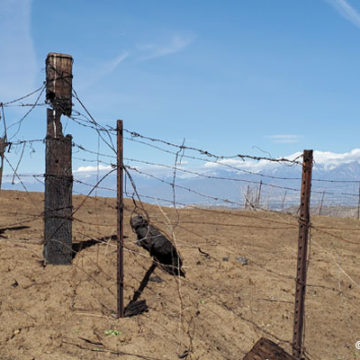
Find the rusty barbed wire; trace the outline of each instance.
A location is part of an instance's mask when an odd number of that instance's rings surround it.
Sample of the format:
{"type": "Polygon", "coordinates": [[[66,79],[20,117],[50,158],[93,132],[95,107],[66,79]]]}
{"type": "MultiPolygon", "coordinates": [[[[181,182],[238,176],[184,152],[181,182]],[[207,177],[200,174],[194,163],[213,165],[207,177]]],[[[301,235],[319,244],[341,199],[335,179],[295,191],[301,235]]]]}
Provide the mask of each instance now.
{"type": "Polygon", "coordinates": [[[21,118],[21,119],[13,123],[9,126],[8,125],[7,131],[8,131],[14,126],[18,125],[18,129],[15,132],[10,139],[10,140],[14,138],[19,132],[21,128],[21,126],[23,122],[26,118],[33,110],[36,106],[40,100],[41,95],[42,95],[46,88],[46,86],[45,84],[40,88],[38,97],[36,99],[34,104],[30,108],[21,118]]]}
{"type": "Polygon", "coordinates": [[[149,137],[130,130],[124,129],[124,131],[130,134],[134,138],[140,138],[148,140],[152,142],[158,142],[166,145],[172,147],[182,150],[188,150],[200,153],[201,155],[205,155],[209,157],[216,158],[217,160],[221,160],[239,158],[243,160],[248,159],[259,161],[264,160],[272,162],[281,162],[293,164],[302,165],[303,164],[296,159],[303,157],[300,155],[293,160],[282,158],[274,159],[276,158],[264,157],[243,154],[239,154],[228,156],[220,155],[216,155],[206,150],[201,149],[189,146],[175,144],[168,141],[156,138],[149,137]]]}
{"type": "Polygon", "coordinates": [[[4,102],[0,102],[0,106],[6,106],[20,101],[33,95],[42,90],[45,85],[45,81],[42,86],[41,86],[35,90],[25,95],[21,96],[21,97],[10,101],[4,102]]]}

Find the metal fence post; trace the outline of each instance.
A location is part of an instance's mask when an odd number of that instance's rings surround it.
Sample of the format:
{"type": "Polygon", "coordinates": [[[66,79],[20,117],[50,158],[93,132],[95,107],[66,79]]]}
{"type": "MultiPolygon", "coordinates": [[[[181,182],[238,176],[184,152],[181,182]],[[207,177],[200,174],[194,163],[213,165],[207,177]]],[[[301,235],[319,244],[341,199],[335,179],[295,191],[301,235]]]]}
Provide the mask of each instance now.
{"type": "Polygon", "coordinates": [[[117,124],[117,318],[124,317],[123,287],[123,280],[124,276],[123,271],[123,121],[118,119],[117,124]]]}
{"type": "Polygon", "coordinates": [[[358,199],[357,214],[357,218],[359,221],[360,215],[360,184],[359,182],[358,199]]]}
{"type": "Polygon", "coordinates": [[[310,206],[311,184],[311,179],[313,159],[313,150],[304,150],[303,159],[301,195],[301,199],[299,225],[298,252],[295,301],[294,323],[293,342],[293,356],[297,359],[301,359],[303,352],[303,346],[302,342],[303,338],[304,309],[306,285],[307,265],[308,232],[310,224],[310,206]]]}

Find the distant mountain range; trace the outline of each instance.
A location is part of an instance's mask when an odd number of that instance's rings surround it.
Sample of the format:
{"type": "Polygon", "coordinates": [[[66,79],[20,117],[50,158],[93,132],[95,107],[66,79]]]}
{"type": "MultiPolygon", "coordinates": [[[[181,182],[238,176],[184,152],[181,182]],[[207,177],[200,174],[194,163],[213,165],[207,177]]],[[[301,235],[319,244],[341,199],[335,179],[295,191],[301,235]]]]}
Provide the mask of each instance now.
{"type": "MultiPolygon", "coordinates": [[[[198,166],[188,163],[178,164],[175,179],[175,187],[172,186],[174,175],[174,169],[135,163],[125,163],[130,167],[137,168],[139,172],[129,169],[137,190],[143,201],[164,205],[172,206],[175,192],[175,201],[178,207],[194,204],[205,206],[244,207],[246,203],[273,209],[289,208],[299,204],[301,180],[301,166],[262,160],[258,162],[238,159],[226,159],[215,163],[210,161],[198,166]]],[[[344,154],[315,151],[314,156],[312,191],[312,206],[320,206],[321,202],[326,206],[357,206],[359,198],[360,172],[360,149],[356,149],[344,154]]],[[[111,168],[101,166],[98,172],[95,167],[89,166],[74,170],[74,193],[88,194],[92,188],[111,168]]],[[[35,178],[31,176],[21,176],[22,184],[15,178],[15,184],[12,184],[12,175],[5,175],[3,181],[3,189],[10,189],[34,191],[44,191],[43,178],[35,178]]],[[[93,189],[91,195],[116,197],[116,171],[103,179],[98,188],[93,189]]],[[[125,177],[124,186],[125,196],[136,196],[129,179],[125,177]]],[[[301,154],[297,153],[287,158],[294,159],[301,154]]]]}

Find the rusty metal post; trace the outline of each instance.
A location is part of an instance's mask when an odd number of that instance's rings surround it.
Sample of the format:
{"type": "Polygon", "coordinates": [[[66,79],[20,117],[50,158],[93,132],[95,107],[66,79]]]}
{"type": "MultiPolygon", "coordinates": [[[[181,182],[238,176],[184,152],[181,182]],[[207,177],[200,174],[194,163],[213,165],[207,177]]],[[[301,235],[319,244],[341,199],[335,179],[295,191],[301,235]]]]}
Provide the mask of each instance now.
{"type": "Polygon", "coordinates": [[[62,114],[71,115],[72,81],[72,57],[64,54],[50,53],[46,60],[46,85],[47,89],[46,93],[47,101],[51,103],[52,108],[47,110],[46,160],[45,175],[44,229],[44,246],[43,253],[46,263],[53,264],[71,264],[72,260],[72,187],[73,183],[72,170],[72,139],[71,135],[64,136],[62,131],[61,118],[62,114]]]}
{"type": "MultiPolygon", "coordinates": [[[[2,179],[3,175],[4,161],[5,153],[7,145],[7,141],[6,134],[2,137],[0,139],[0,191],[2,187],[2,179]]],[[[1,120],[1,116],[0,114],[0,118],[1,120]]],[[[5,131],[6,132],[6,128],[5,131]]]]}
{"type": "Polygon", "coordinates": [[[311,179],[313,159],[313,150],[304,150],[303,157],[302,179],[301,192],[301,199],[299,225],[298,252],[295,300],[294,325],[293,340],[292,349],[293,347],[293,356],[297,359],[301,359],[303,352],[303,347],[302,343],[303,337],[304,311],[306,285],[307,265],[308,232],[310,225],[310,206],[311,184],[311,179]]]}
{"type": "Polygon", "coordinates": [[[117,318],[124,317],[123,287],[123,280],[124,276],[123,271],[123,121],[118,119],[117,124],[117,318]]]}
{"type": "Polygon", "coordinates": [[[358,195],[359,193],[358,199],[357,214],[357,218],[359,221],[360,215],[360,184],[359,182],[359,186],[358,195]]]}

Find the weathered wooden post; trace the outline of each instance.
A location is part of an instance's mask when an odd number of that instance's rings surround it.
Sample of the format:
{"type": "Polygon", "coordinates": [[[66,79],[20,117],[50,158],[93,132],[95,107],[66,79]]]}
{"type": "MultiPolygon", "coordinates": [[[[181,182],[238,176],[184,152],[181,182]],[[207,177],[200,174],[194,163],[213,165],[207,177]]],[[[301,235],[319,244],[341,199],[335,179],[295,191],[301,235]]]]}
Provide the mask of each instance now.
{"type": "Polygon", "coordinates": [[[286,189],[285,191],[282,199],[281,211],[284,211],[285,204],[287,193],[286,189]]]}
{"type": "Polygon", "coordinates": [[[295,296],[294,328],[293,335],[293,356],[297,359],[301,359],[303,354],[303,328],[304,318],[305,298],[307,269],[307,257],[308,237],[308,233],[310,225],[310,202],[313,154],[313,150],[304,150],[303,157],[302,186],[301,184],[301,198],[299,224],[298,252],[297,263],[296,289],[295,296]]]}
{"type": "Polygon", "coordinates": [[[256,205],[255,203],[256,208],[260,208],[261,191],[262,187],[262,180],[260,180],[258,192],[256,200],[256,205]]]}
{"type": "Polygon", "coordinates": [[[319,212],[318,215],[321,215],[322,213],[323,204],[325,193],[325,191],[323,191],[321,199],[319,208],[319,212]]]}
{"type": "Polygon", "coordinates": [[[249,208],[250,200],[249,201],[250,195],[250,188],[248,184],[247,189],[245,196],[245,204],[244,206],[246,211],[249,208]]]}
{"type": "Polygon", "coordinates": [[[46,161],[45,180],[44,236],[44,256],[46,263],[53,264],[71,264],[72,260],[72,186],[73,182],[72,171],[72,139],[71,135],[64,136],[60,119],[62,114],[70,116],[72,109],[72,64],[74,59],[69,55],[54,53],[49,53],[46,60],[46,99],[52,105],[52,109],[47,109],[46,161]]]}

